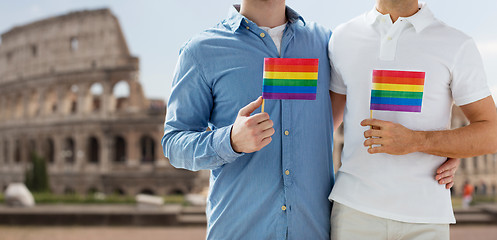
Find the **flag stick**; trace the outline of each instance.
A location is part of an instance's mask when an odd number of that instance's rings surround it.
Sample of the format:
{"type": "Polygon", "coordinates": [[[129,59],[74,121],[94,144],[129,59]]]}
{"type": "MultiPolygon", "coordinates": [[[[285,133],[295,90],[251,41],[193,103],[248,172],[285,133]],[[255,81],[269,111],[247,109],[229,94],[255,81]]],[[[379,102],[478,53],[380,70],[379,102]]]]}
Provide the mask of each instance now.
{"type": "Polygon", "coordinates": [[[261,113],[264,113],[264,107],[265,99],[262,99],[261,113]]]}

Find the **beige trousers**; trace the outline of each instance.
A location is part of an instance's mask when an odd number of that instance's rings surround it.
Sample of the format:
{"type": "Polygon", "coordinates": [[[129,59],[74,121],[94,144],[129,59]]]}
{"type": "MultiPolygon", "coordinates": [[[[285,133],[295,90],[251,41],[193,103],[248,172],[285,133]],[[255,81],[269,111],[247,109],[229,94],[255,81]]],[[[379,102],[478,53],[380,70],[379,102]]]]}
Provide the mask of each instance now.
{"type": "Polygon", "coordinates": [[[417,240],[446,240],[450,239],[449,224],[428,224],[406,223],[378,217],[361,212],[348,207],[340,203],[334,202],[331,217],[331,240],[417,240]]]}

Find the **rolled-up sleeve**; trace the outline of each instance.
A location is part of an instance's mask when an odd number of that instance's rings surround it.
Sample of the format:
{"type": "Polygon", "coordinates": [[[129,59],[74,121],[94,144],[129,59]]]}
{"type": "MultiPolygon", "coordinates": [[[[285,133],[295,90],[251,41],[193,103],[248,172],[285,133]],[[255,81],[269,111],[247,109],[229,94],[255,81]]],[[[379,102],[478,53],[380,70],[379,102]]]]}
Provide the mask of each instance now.
{"type": "Polygon", "coordinates": [[[454,59],[454,63],[451,69],[451,82],[450,86],[453,98],[457,106],[465,105],[482,99],[491,95],[488,85],[482,59],[475,42],[471,38],[462,44],[459,51],[454,59]]]}
{"type": "Polygon", "coordinates": [[[211,112],[213,105],[213,99],[211,86],[206,79],[203,73],[201,65],[186,46],[181,51],[174,75],[172,90],[168,103],[168,109],[164,126],[164,134],[161,141],[164,153],[174,167],[178,168],[182,168],[194,171],[206,169],[215,169],[225,164],[233,162],[242,155],[233,151],[230,139],[231,129],[232,125],[225,126],[211,131],[206,131],[211,112]]]}

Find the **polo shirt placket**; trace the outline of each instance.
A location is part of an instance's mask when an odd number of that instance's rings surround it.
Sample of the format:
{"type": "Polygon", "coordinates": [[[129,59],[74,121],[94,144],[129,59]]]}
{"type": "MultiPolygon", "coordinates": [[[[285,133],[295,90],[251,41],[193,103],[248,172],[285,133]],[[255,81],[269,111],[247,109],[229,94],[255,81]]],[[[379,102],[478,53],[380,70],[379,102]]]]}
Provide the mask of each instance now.
{"type": "Polygon", "coordinates": [[[385,61],[394,61],[396,53],[397,47],[398,42],[403,30],[407,28],[408,22],[405,20],[400,18],[393,24],[388,14],[384,16],[380,16],[379,24],[381,36],[381,42],[379,59],[385,61]]]}

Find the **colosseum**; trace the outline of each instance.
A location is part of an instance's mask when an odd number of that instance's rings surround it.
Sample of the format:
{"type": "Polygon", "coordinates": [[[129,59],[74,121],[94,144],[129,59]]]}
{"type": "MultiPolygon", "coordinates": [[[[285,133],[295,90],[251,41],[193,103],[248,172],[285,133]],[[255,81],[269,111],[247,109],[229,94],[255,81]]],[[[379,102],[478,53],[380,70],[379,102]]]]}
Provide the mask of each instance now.
{"type": "Polygon", "coordinates": [[[196,192],[206,186],[208,180],[204,174],[174,169],[163,155],[160,140],[162,136],[165,111],[164,101],[146,98],[139,80],[139,59],[131,55],[117,18],[107,9],[96,10],[75,12],[42,20],[14,28],[1,35],[0,54],[0,189],[5,189],[10,182],[22,182],[32,153],[36,153],[46,159],[51,191],[58,194],[67,193],[84,194],[94,192],[113,193],[133,195],[141,192],[160,195],[196,192]]]}

